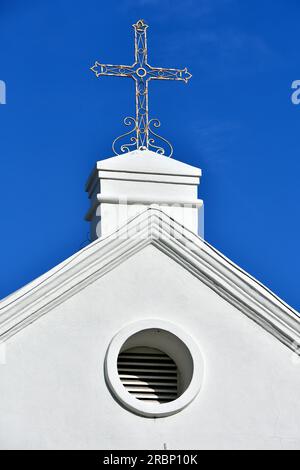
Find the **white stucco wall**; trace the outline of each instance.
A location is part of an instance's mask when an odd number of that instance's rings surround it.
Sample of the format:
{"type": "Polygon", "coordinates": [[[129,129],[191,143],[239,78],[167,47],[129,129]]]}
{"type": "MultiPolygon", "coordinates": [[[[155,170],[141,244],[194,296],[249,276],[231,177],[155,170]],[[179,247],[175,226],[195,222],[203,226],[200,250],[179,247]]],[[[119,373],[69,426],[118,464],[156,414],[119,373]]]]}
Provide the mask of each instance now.
{"type": "Polygon", "coordinates": [[[163,449],[164,444],[171,449],[300,449],[300,364],[295,361],[290,350],[237,310],[165,255],[152,246],[148,247],[10,339],[6,345],[6,364],[0,365],[0,449],[163,449]],[[104,357],[111,338],[128,323],[149,318],[159,318],[180,325],[198,344],[205,359],[205,376],[202,390],[194,402],[180,413],[167,418],[149,419],[137,416],[124,409],[114,400],[105,383],[103,371],[104,357]]]}

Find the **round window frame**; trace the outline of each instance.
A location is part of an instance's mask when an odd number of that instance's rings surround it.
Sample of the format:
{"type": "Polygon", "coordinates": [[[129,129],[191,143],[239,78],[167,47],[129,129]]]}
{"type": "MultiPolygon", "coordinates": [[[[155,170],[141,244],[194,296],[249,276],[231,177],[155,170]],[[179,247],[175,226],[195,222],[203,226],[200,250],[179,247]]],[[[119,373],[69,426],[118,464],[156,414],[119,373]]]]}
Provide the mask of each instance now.
{"type": "Polygon", "coordinates": [[[105,378],[111,392],[118,402],[130,411],[141,416],[152,418],[166,417],[178,413],[187,407],[197,396],[203,384],[204,372],[204,361],[199,348],[191,336],[186,333],[179,327],[175,324],[160,320],[152,319],[135,322],[128,325],[118,332],[112,340],[108,348],[106,356],[104,369],[105,373],[105,378]],[[118,373],[117,364],[118,357],[123,345],[132,336],[143,331],[153,329],[164,330],[171,334],[185,345],[189,352],[193,361],[193,372],[191,380],[185,391],[177,398],[169,403],[159,404],[148,403],[138,399],[128,393],[121,381],[118,373]]]}

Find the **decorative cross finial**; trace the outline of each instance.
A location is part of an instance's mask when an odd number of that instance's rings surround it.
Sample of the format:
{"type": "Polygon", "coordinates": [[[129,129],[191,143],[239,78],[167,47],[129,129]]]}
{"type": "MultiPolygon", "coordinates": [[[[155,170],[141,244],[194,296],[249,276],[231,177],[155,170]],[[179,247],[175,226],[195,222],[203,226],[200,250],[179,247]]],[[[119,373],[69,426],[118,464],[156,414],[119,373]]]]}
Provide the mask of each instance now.
{"type": "Polygon", "coordinates": [[[91,69],[98,77],[105,75],[127,77],[134,79],[136,88],[136,117],[127,117],[124,121],[125,125],[134,127],[130,131],[116,139],[113,144],[113,150],[115,154],[119,154],[116,147],[120,140],[128,135],[130,139],[130,143],[120,145],[120,150],[122,154],[136,148],[142,150],[149,149],[161,154],[165,154],[165,149],[156,143],[157,138],[161,140],[170,147],[170,152],[169,156],[172,156],[173,150],[171,144],[165,139],[159,136],[153,131],[152,127],[160,127],[160,122],[156,119],[149,119],[148,94],[148,85],[150,80],[179,80],[187,83],[192,76],[187,69],[177,69],[152,67],[148,63],[147,32],[148,25],[143,20],[139,20],[136,24],[133,25],[135,32],[135,62],[130,66],[101,64],[97,61],[91,69]]]}

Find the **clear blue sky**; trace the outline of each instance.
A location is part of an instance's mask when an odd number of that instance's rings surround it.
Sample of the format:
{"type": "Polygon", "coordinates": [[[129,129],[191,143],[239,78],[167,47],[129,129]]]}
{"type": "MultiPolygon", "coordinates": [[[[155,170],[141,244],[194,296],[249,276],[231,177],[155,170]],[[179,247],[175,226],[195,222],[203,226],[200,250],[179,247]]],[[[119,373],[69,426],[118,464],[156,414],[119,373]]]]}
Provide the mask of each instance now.
{"type": "Polygon", "coordinates": [[[170,138],[175,148],[175,158],[202,168],[204,173],[200,196],[206,202],[206,239],[226,255],[264,283],[294,307],[300,309],[299,284],[300,275],[299,246],[300,155],[299,151],[300,107],[291,103],[291,83],[300,78],[299,32],[300,2],[296,0],[113,0],[107,2],[96,0],[0,0],[0,79],[7,83],[7,104],[0,106],[0,214],[1,226],[0,261],[0,298],[5,296],[46,271],[78,250],[86,239],[89,228],[83,217],[89,205],[83,185],[96,160],[111,156],[111,142],[122,130],[122,118],[134,112],[134,88],[132,80],[107,77],[97,80],[89,69],[96,59],[109,63],[131,64],[133,60],[133,23],[143,17],[149,24],[149,61],[153,66],[188,67],[194,75],[189,84],[170,82],[151,82],[150,115],[162,119],[162,135],[170,138]]]}

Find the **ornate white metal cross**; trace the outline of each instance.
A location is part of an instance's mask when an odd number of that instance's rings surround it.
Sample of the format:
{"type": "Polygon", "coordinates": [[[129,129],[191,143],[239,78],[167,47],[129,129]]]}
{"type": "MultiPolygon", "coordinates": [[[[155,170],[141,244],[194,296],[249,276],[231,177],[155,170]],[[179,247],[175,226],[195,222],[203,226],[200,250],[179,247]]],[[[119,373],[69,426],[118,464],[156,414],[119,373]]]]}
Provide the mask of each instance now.
{"type": "Polygon", "coordinates": [[[133,25],[135,32],[135,62],[130,66],[101,64],[97,61],[91,69],[98,77],[106,75],[111,76],[129,77],[135,80],[136,92],[136,117],[127,117],[124,121],[125,125],[134,127],[133,129],[116,139],[113,144],[113,149],[116,154],[120,153],[116,149],[116,143],[124,137],[133,134],[130,139],[130,143],[124,144],[120,146],[121,154],[135,148],[143,150],[148,148],[164,155],[165,151],[163,147],[156,145],[156,138],[160,139],[169,145],[171,150],[170,157],[173,152],[171,144],[163,138],[159,136],[153,131],[152,126],[156,128],[160,126],[160,122],[156,119],[149,120],[148,93],[148,84],[150,80],[175,80],[188,82],[192,75],[188,72],[187,68],[183,69],[163,68],[153,67],[148,64],[147,31],[148,26],[143,20],[139,20],[136,24],[133,25]]]}

